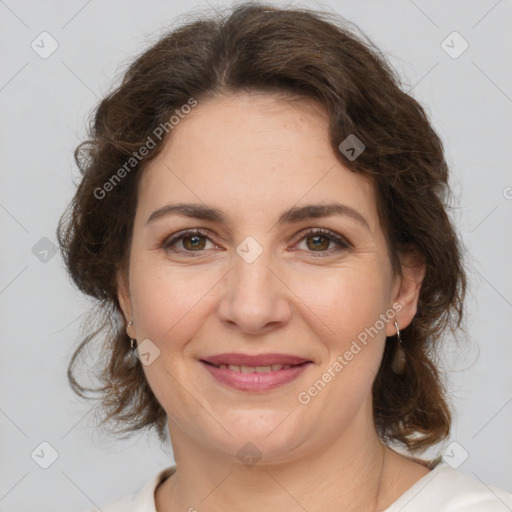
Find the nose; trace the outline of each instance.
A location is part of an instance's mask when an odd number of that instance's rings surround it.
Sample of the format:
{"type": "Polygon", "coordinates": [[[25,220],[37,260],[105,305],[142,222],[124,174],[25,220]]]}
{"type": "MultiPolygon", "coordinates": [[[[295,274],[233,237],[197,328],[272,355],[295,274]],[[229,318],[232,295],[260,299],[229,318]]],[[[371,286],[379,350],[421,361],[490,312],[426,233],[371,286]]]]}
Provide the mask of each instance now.
{"type": "Polygon", "coordinates": [[[250,263],[237,255],[234,259],[234,266],[225,278],[222,298],[219,303],[218,312],[221,321],[230,328],[249,334],[261,334],[283,326],[287,324],[291,316],[290,296],[292,295],[279,271],[271,268],[271,262],[264,251],[256,260],[250,263]]]}

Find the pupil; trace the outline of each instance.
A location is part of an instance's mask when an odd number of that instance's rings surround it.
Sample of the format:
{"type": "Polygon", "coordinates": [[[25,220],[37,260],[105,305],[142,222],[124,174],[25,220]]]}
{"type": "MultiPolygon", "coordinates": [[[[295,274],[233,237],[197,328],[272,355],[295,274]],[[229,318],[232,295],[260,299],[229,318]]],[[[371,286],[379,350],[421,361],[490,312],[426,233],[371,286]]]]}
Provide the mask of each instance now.
{"type": "Polygon", "coordinates": [[[327,248],[325,242],[327,242],[327,247],[329,244],[329,240],[325,237],[322,235],[318,236],[314,236],[310,238],[313,240],[313,246],[316,248],[326,249],[327,248]],[[322,243],[322,238],[324,241],[324,243],[322,243]]]}
{"type": "Polygon", "coordinates": [[[203,237],[195,235],[194,236],[190,236],[185,238],[186,242],[187,240],[189,244],[192,248],[202,248],[201,240],[203,237]]]}

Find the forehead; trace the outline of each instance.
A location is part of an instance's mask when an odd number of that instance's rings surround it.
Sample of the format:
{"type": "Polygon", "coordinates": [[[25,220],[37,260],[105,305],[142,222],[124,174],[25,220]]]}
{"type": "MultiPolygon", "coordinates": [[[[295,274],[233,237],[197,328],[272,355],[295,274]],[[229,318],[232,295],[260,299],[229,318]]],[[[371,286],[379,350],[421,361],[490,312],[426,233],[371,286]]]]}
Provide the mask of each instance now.
{"type": "Polygon", "coordinates": [[[323,106],[312,100],[287,101],[280,97],[262,94],[242,94],[220,97],[198,105],[174,127],[161,152],[144,170],[139,189],[139,206],[145,219],[154,209],[176,201],[198,203],[202,202],[232,213],[239,219],[248,220],[282,211],[283,207],[311,203],[342,202],[360,211],[368,220],[370,224],[375,223],[377,213],[373,186],[368,178],[346,168],[333,151],[329,137],[329,117],[323,106]]]}

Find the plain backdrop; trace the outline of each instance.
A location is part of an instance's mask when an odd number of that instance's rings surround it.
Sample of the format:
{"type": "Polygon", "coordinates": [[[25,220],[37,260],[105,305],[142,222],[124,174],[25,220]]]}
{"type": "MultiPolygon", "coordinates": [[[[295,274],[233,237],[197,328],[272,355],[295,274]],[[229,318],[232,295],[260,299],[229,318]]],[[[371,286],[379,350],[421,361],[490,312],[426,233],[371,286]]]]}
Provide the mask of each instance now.
{"type": "MultiPolygon", "coordinates": [[[[93,404],[74,398],[66,379],[66,364],[77,343],[81,318],[91,305],[68,281],[54,236],[58,219],[72,196],[77,173],[71,153],[84,135],[85,123],[93,108],[134,55],[171,27],[177,16],[192,9],[210,8],[205,1],[159,1],[84,0],[64,1],[0,1],[1,64],[0,69],[1,174],[0,199],[1,248],[0,255],[0,511],[86,511],[138,490],[155,472],[173,463],[171,448],[163,449],[155,437],[140,435],[123,442],[97,435],[93,404]],[[57,458],[46,470],[40,465],[50,461],[57,458]]],[[[448,343],[444,359],[455,418],[451,439],[443,445],[464,473],[512,492],[512,346],[510,333],[512,329],[512,232],[511,118],[512,110],[512,4],[511,0],[453,1],[397,0],[389,1],[334,0],[324,3],[308,2],[295,5],[333,10],[355,23],[384,51],[403,77],[408,89],[424,106],[445,144],[456,202],[453,214],[467,250],[470,287],[468,298],[467,337],[458,345],[448,343]]],[[[228,6],[230,2],[210,1],[213,8],[228,6]]]]}

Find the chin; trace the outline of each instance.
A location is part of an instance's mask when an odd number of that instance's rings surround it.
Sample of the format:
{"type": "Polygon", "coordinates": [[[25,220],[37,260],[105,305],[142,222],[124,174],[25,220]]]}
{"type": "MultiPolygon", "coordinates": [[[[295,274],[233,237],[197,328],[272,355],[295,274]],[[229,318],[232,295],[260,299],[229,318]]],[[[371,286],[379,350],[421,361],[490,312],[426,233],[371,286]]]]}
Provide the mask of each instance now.
{"type": "Polygon", "coordinates": [[[233,418],[221,422],[232,436],[227,435],[224,430],[221,438],[211,439],[211,444],[214,448],[241,463],[249,466],[256,461],[260,464],[275,464],[287,461],[302,443],[310,437],[304,428],[303,421],[299,432],[291,416],[287,417],[289,412],[279,411],[266,411],[267,415],[257,410],[253,415],[244,410],[244,417],[234,422],[233,418]]]}

